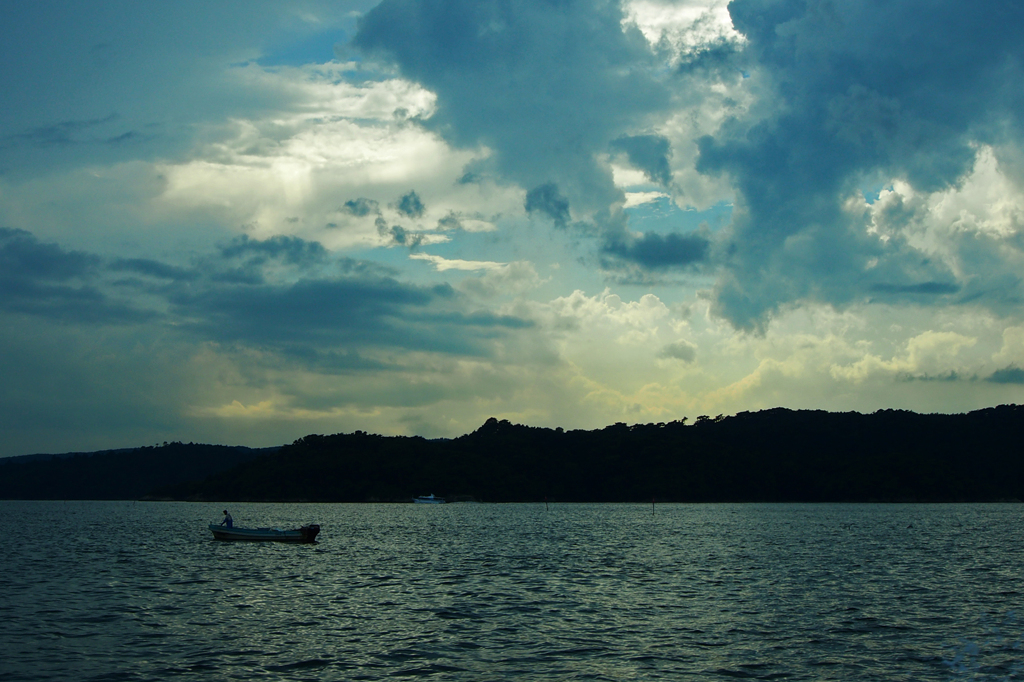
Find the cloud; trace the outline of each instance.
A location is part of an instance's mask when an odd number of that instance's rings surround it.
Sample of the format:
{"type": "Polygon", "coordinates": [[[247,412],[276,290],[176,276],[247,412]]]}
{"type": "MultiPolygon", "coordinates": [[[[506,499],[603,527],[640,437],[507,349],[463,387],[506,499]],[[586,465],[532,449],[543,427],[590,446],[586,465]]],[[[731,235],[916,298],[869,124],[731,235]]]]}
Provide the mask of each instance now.
{"type": "MultiPolygon", "coordinates": [[[[377,264],[332,256],[318,243],[282,236],[259,240],[243,235],[220,247],[217,253],[198,258],[191,267],[175,266],[152,259],[114,259],[108,262],[92,254],[66,251],[53,244],[42,244],[26,231],[2,229],[0,241],[0,309],[51,319],[107,324],[141,323],[160,319],[180,332],[203,340],[232,343],[281,352],[293,358],[322,357],[325,352],[359,353],[360,348],[389,348],[453,354],[487,355],[489,340],[531,324],[521,318],[469,309],[456,291],[446,284],[423,286],[399,282],[388,269],[377,264]],[[131,272],[158,280],[157,284],[126,280],[111,281],[108,274],[131,272]],[[136,302],[130,305],[112,294],[115,290],[136,302]]],[[[438,269],[467,269],[463,262],[438,260],[438,269]]],[[[502,267],[498,264],[480,263],[474,269],[502,267]]]]}
{"type": "Polygon", "coordinates": [[[655,74],[653,55],[643,34],[625,19],[618,2],[578,0],[554,4],[544,1],[459,0],[443,3],[420,0],[385,0],[361,18],[353,45],[365,53],[395,63],[402,74],[438,95],[436,112],[422,123],[457,147],[491,149],[489,165],[504,177],[530,190],[553,182],[579,215],[591,216],[621,199],[607,168],[595,160],[613,140],[631,132],[637,119],[668,107],[671,95],[655,74]]]}
{"type": "Polygon", "coordinates": [[[321,262],[327,257],[327,250],[318,242],[310,242],[297,237],[277,235],[264,240],[252,239],[243,234],[220,249],[221,256],[226,259],[242,258],[253,264],[262,264],[269,260],[279,260],[292,265],[309,265],[321,262]]]}
{"type": "Polygon", "coordinates": [[[869,200],[859,207],[849,203],[866,186],[900,180],[926,195],[958,188],[979,162],[979,145],[1016,145],[1021,102],[1006,85],[1020,68],[1022,50],[994,13],[977,13],[962,32],[955,28],[958,5],[942,2],[935,12],[916,0],[885,8],[883,22],[868,2],[845,3],[836,13],[815,10],[819,3],[737,0],[729,5],[730,27],[721,2],[704,7],[647,2],[620,3],[577,0],[554,7],[548,3],[453,2],[439,5],[418,0],[385,0],[362,18],[353,44],[366,55],[395,64],[401,74],[437,95],[436,108],[418,122],[456,147],[488,150],[464,177],[496,176],[525,188],[527,216],[549,219],[557,226],[594,226],[605,277],[639,282],[663,281],[667,270],[701,264],[706,274],[716,274],[712,311],[740,329],[761,331],[783,307],[817,300],[841,307],[863,302],[900,300],[917,305],[974,301],[1006,310],[1018,297],[1009,266],[1000,272],[981,262],[1005,250],[994,240],[982,246],[949,236],[947,253],[936,253],[935,240],[915,234],[915,213],[874,213],[869,200]],[[737,192],[730,225],[715,234],[629,232],[622,190],[614,184],[607,151],[620,154],[649,181],[669,187],[681,173],[688,191],[708,192],[708,178],[720,178],[737,192]],[[928,26],[893,39],[891,26],[928,26]],[[704,184],[687,168],[672,168],[692,158],[704,184]],[[939,60],[920,60],[916,55],[944,53],[939,60]],[[902,228],[886,221],[909,220],[902,228]]]}
{"type": "Polygon", "coordinates": [[[168,287],[165,294],[178,327],[202,338],[268,348],[300,357],[309,351],[401,348],[409,350],[477,355],[488,353],[486,339],[529,324],[511,316],[492,315],[463,309],[458,296],[448,284],[421,286],[399,282],[380,266],[328,256],[320,244],[293,237],[258,240],[242,237],[221,248],[221,269],[234,273],[232,259],[248,256],[247,271],[255,276],[244,278],[223,277],[214,259],[204,259],[200,267],[212,268],[200,281],[168,287]]]}
{"type": "Polygon", "coordinates": [[[1024,369],[1012,365],[996,371],[986,378],[986,381],[998,384],[1024,384],[1024,369]]]}
{"type": "Polygon", "coordinates": [[[358,217],[364,217],[373,214],[379,213],[379,205],[377,201],[361,197],[354,200],[347,201],[339,210],[350,215],[358,217]]]}
{"type": "Polygon", "coordinates": [[[870,285],[870,291],[885,294],[917,294],[931,296],[954,294],[960,291],[961,287],[955,283],[941,282],[925,282],[917,284],[909,284],[901,285],[882,283],[877,283],[870,285]]]}
{"type": "Polygon", "coordinates": [[[623,208],[631,208],[650,203],[654,203],[662,199],[668,198],[667,194],[660,192],[627,192],[625,195],[625,201],[623,208]]]}
{"type": "Polygon", "coordinates": [[[933,381],[940,380],[957,381],[967,374],[958,368],[949,368],[950,363],[958,360],[963,351],[977,345],[977,338],[950,331],[925,331],[907,340],[905,350],[888,360],[876,355],[864,355],[851,364],[834,363],[828,371],[834,379],[861,383],[878,375],[894,378],[899,381],[933,381]]]}
{"type": "Polygon", "coordinates": [[[399,225],[393,225],[389,226],[381,219],[379,219],[378,232],[387,242],[393,245],[403,246],[412,249],[419,247],[424,241],[424,234],[411,232],[399,225]]]}
{"type": "Polygon", "coordinates": [[[477,355],[487,355],[489,340],[530,324],[513,316],[488,314],[464,309],[458,294],[447,284],[421,286],[399,282],[384,268],[375,264],[328,256],[320,244],[292,237],[257,240],[240,238],[221,251],[232,255],[251,254],[272,256],[277,260],[254,260],[248,264],[262,275],[251,279],[228,281],[210,272],[203,284],[171,288],[166,295],[181,328],[207,339],[251,345],[287,353],[297,358],[314,351],[317,356],[325,351],[398,348],[413,351],[477,355]],[[291,270],[282,272],[277,269],[282,264],[291,270]]]}
{"type": "Polygon", "coordinates": [[[739,193],[734,219],[726,237],[730,256],[714,291],[714,311],[742,328],[763,330],[766,320],[783,305],[803,300],[818,300],[841,306],[878,291],[913,295],[955,294],[961,277],[985,274],[964,258],[958,263],[973,270],[958,273],[952,259],[928,259],[933,246],[895,228],[884,236],[865,222],[863,213],[846,211],[843,203],[865,183],[901,180],[925,195],[957,188],[977,165],[979,143],[1020,144],[1021,100],[1008,85],[1020,79],[1024,50],[1011,27],[1024,21],[1024,8],[1007,2],[986,11],[965,12],[962,3],[907,0],[882,7],[862,0],[833,5],[767,0],[736,0],[728,6],[735,28],[747,39],[740,57],[760,98],[757,107],[723,122],[719,130],[698,140],[700,172],[729,176],[739,193]]]}
{"type": "Polygon", "coordinates": [[[95,271],[101,261],[97,256],[78,251],[66,251],[56,244],[39,242],[34,235],[25,230],[0,227],[0,274],[9,279],[31,279],[51,281],[65,281],[90,275],[95,271]]]}
{"type": "Polygon", "coordinates": [[[230,5],[128,3],[99,9],[75,5],[8,8],[0,33],[0,43],[5,46],[5,67],[0,74],[1,91],[19,93],[17,106],[6,106],[0,117],[0,171],[26,178],[48,169],[63,169],[144,158],[174,159],[190,156],[198,131],[200,138],[229,118],[244,118],[276,109],[281,100],[232,76],[260,59],[284,52],[303,52],[310,62],[322,64],[332,60],[331,44],[353,28],[352,11],[368,10],[373,0],[348,0],[340,5],[313,0],[302,9],[316,21],[301,20],[295,7],[254,0],[245,13],[230,5]],[[299,49],[317,43],[317,49],[299,49]]]}
{"type": "Polygon", "coordinates": [[[964,377],[958,371],[950,370],[948,372],[936,375],[926,374],[914,375],[906,374],[897,376],[898,381],[946,382],[974,381],[975,377],[964,377]]]}
{"type": "Polygon", "coordinates": [[[64,442],[145,443],[153,431],[168,439],[285,442],[305,432],[350,429],[457,436],[493,415],[527,423],[578,427],[776,406],[869,410],[885,407],[957,411],[1018,399],[1024,350],[1024,154],[1021,142],[1021,9],[1005,2],[968,12],[961,3],[734,0],[664,0],[388,0],[304,1],[301,8],[254,0],[249,13],[230,6],[126,5],[119,11],[69,5],[56,15],[33,3],[14,4],[0,30],[7,57],[0,85],[19,96],[0,112],[0,224],[31,231],[0,230],[0,391],[5,435],[34,419],[35,438],[60,430],[64,442]]]}
{"type": "Polygon", "coordinates": [[[196,279],[199,275],[195,271],[149,259],[134,258],[130,259],[116,258],[107,267],[112,271],[122,271],[135,273],[159,279],[178,281],[188,281],[196,279]]]}
{"type": "Polygon", "coordinates": [[[653,182],[666,186],[670,184],[672,179],[672,174],[669,162],[671,154],[670,141],[662,135],[644,135],[622,136],[612,141],[611,147],[626,154],[630,164],[644,172],[646,177],[653,182]]]}
{"type": "Polygon", "coordinates": [[[101,143],[105,141],[123,141],[130,138],[133,133],[128,131],[110,139],[101,132],[96,134],[97,129],[101,130],[107,125],[117,120],[116,114],[111,114],[104,117],[86,120],[71,120],[61,121],[7,136],[5,140],[8,144],[19,141],[23,141],[43,147],[53,146],[63,148],[75,145],[94,143],[101,143]]]}
{"type": "Polygon", "coordinates": [[[67,322],[94,324],[119,324],[139,321],[153,316],[128,303],[116,299],[99,288],[102,259],[95,255],[77,251],[67,251],[55,244],[39,242],[29,231],[0,227],[0,309],[7,311],[67,322]]]}
{"type": "Polygon", "coordinates": [[[419,218],[424,214],[425,206],[415,191],[410,191],[399,199],[396,209],[400,214],[410,218],[419,218]]]}
{"type": "Polygon", "coordinates": [[[529,190],[526,195],[525,206],[526,211],[531,214],[538,213],[546,216],[553,220],[556,226],[565,228],[570,218],[569,202],[559,191],[557,185],[553,183],[547,183],[529,190]]]}
{"type": "Polygon", "coordinates": [[[531,263],[523,261],[516,261],[506,264],[493,264],[501,266],[485,268],[482,276],[465,278],[459,285],[459,289],[464,292],[483,299],[488,299],[503,296],[519,296],[537,288],[544,282],[531,263]]]}
{"type": "Polygon", "coordinates": [[[677,359],[687,363],[695,361],[696,356],[696,345],[684,340],[664,346],[658,353],[658,357],[677,359]]]}
{"type": "Polygon", "coordinates": [[[437,271],[456,270],[472,271],[487,270],[494,270],[504,268],[508,264],[489,261],[471,261],[455,259],[447,259],[440,256],[424,254],[412,254],[408,257],[415,260],[424,260],[430,262],[437,271]]]}
{"type": "Polygon", "coordinates": [[[710,243],[706,235],[695,233],[682,234],[676,233],[661,234],[650,232],[638,236],[607,241],[602,248],[602,253],[629,262],[638,264],[648,269],[657,270],[669,268],[680,268],[702,263],[709,258],[710,243]]]}

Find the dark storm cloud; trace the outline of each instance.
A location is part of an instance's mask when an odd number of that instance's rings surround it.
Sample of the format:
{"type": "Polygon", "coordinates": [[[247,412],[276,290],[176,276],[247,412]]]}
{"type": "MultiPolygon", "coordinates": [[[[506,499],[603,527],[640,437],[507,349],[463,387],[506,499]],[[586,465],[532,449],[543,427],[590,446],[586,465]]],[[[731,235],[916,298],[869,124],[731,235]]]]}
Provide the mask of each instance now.
{"type": "MultiPolygon", "coordinates": [[[[319,267],[315,276],[305,270],[306,258],[292,258],[298,282],[271,282],[267,276],[251,281],[175,288],[169,298],[183,325],[203,337],[263,347],[298,357],[316,357],[318,366],[325,362],[340,368],[347,361],[358,363],[360,349],[396,348],[405,350],[477,355],[488,354],[488,341],[528,324],[518,318],[480,315],[463,309],[464,302],[449,285],[417,286],[397,281],[386,267],[351,259],[331,260],[329,272],[323,269],[328,260],[320,257],[322,246],[295,238],[243,241],[245,252],[285,254],[314,254],[319,267]]],[[[391,228],[405,246],[411,246],[422,237],[408,234],[398,226],[391,228]]]]}
{"type": "MultiPolygon", "coordinates": [[[[204,259],[197,268],[211,268],[202,282],[171,286],[165,293],[180,327],[204,338],[265,348],[297,358],[309,357],[341,367],[347,359],[357,363],[360,349],[398,348],[407,350],[479,355],[488,353],[487,340],[523,326],[517,317],[483,317],[463,309],[464,302],[449,285],[426,287],[399,282],[386,267],[351,259],[332,259],[319,243],[292,237],[275,237],[263,241],[241,237],[221,249],[222,259],[204,259]],[[260,257],[247,262],[244,271],[234,267],[233,260],[254,255],[260,257]],[[290,268],[282,279],[276,271],[283,264],[290,268]],[[232,277],[238,273],[254,275],[232,277]]],[[[398,226],[391,227],[393,237],[405,246],[413,246],[422,236],[410,234],[398,226]]]]}
{"type": "Polygon", "coordinates": [[[327,250],[318,242],[310,242],[297,237],[279,235],[263,240],[250,239],[247,235],[242,235],[221,248],[221,255],[226,259],[241,259],[260,264],[268,260],[277,259],[293,265],[309,265],[321,262],[327,257],[327,250]]]}
{"type": "Polygon", "coordinates": [[[403,307],[427,305],[432,297],[430,292],[404,286],[393,280],[366,280],[355,278],[343,278],[335,280],[313,280],[277,285],[263,283],[251,286],[209,287],[201,291],[183,290],[170,298],[181,316],[199,319],[195,326],[206,336],[224,340],[249,342],[347,340],[372,341],[387,328],[386,319],[400,314],[403,307]]]}
{"type": "Polygon", "coordinates": [[[129,132],[111,138],[98,134],[96,130],[118,119],[114,113],[105,117],[83,120],[68,120],[37,127],[18,133],[7,136],[4,140],[9,144],[15,142],[24,142],[45,147],[66,147],[74,145],[99,142],[103,141],[115,143],[126,136],[130,137],[133,133],[129,132]]]}
{"type": "Polygon", "coordinates": [[[1024,6],[1016,2],[994,2],[975,7],[959,2],[876,2],[866,0],[838,3],[779,0],[735,0],[728,6],[735,28],[748,39],[743,55],[752,80],[773,89],[775,101],[762,101],[756,120],[731,119],[713,136],[699,140],[699,171],[729,174],[740,194],[729,239],[731,254],[715,291],[715,311],[742,328],[759,328],[780,304],[809,298],[841,304],[878,290],[878,275],[895,284],[888,292],[922,296],[954,293],[953,274],[933,262],[923,284],[912,284],[920,255],[898,239],[886,243],[865,234],[864,225],[841,210],[842,203],[867,177],[904,178],[921,192],[953,187],[972,167],[977,143],[1008,143],[1019,147],[1022,99],[1019,87],[1024,46],[1019,29],[1024,23],[1024,6]],[[865,272],[874,258],[884,271],[870,277],[865,272]]]}
{"type": "Polygon", "coordinates": [[[94,323],[124,323],[150,318],[150,314],[113,299],[104,293],[98,285],[102,259],[94,255],[76,251],[67,251],[55,244],[42,243],[27,231],[0,227],[0,309],[48,318],[60,321],[94,323]]]}
{"type": "Polygon", "coordinates": [[[719,38],[711,42],[699,46],[684,58],[679,64],[678,71],[680,75],[693,76],[699,76],[719,81],[739,75],[745,76],[742,66],[741,51],[735,42],[723,38],[719,38]]]}
{"type": "Polygon", "coordinates": [[[706,236],[698,233],[681,234],[677,233],[660,234],[651,232],[640,236],[606,241],[602,248],[602,253],[654,270],[683,267],[701,263],[707,260],[710,248],[710,242],[706,236]]]}
{"type": "Polygon", "coordinates": [[[672,177],[669,161],[671,154],[670,141],[663,136],[650,134],[648,135],[622,136],[612,141],[611,145],[612,149],[626,154],[630,164],[643,172],[648,179],[661,185],[666,186],[671,183],[672,177]]]}
{"type": "Polygon", "coordinates": [[[985,380],[989,382],[1001,384],[1024,384],[1024,369],[1012,365],[996,371],[985,380]]]}
{"type": "MultiPolygon", "coordinates": [[[[975,299],[992,306],[1020,296],[997,291],[1011,273],[984,262],[999,245],[984,250],[961,241],[968,279],[955,275],[943,261],[922,264],[921,251],[898,236],[884,240],[866,230],[868,217],[845,211],[844,202],[864,185],[900,177],[924,193],[955,186],[972,167],[979,143],[1019,147],[1023,96],[1019,87],[1024,50],[1018,34],[1024,18],[1021,4],[1002,0],[969,11],[962,2],[911,0],[893,3],[859,0],[837,4],[815,0],[736,0],[728,6],[735,28],[747,39],[743,44],[719,38],[688,52],[670,75],[656,68],[657,54],[624,19],[620,3],[607,0],[527,1],[512,4],[498,0],[385,0],[362,18],[353,44],[366,54],[381,56],[438,95],[436,113],[424,123],[457,146],[485,145],[494,152],[489,168],[527,188],[527,213],[552,219],[559,227],[589,219],[600,227],[603,252],[631,272],[709,261],[712,249],[697,238],[651,236],[632,240],[622,214],[608,208],[622,198],[607,170],[594,160],[609,149],[622,153],[653,182],[671,183],[669,140],[656,134],[637,134],[676,103],[690,100],[711,82],[727,80],[758,98],[751,107],[741,107],[714,134],[697,140],[699,172],[727,175],[738,194],[730,227],[714,237],[719,276],[713,293],[713,311],[743,329],[761,329],[781,306],[811,299],[842,306],[856,301],[905,299],[917,303],[975,299]]],[[[922,207],[907,206],[880,219],[913,223],[922,207]]],[[[467,170],[466,180],[487,170],[484,163],[467,170]]]]}
{"type": "Polygon", "coordinates": [[[0,227],[0,274],[8,277],[17,278],[62,281],[85,276],[95,271],[102,260],[96,256],[77,251],[66,251],[57,245],[39,242],[32,233],[24,230],[0,227]]]}
{"type": "Polygon", "coordinates": [[[192,270],[170,265],[151,259],[119,259],[112,261],[108,267],[113,271],[122,271],[135,273],[159,279],[179,281],[186,281],[193,280],[198,277],[198,273],[192,270]]]}
{"type": "Polygon", "coordinates": [[[415,191],[410,191],[409,193],[401,197],[396,207],[397,211],[404,216],[411,218],[418,218],[422,216],[425,210],[425,206],[418,195],[415,191]]]}
{"type": "Polygon", "coordinates": [[[449,286],[419,287],[388,279],[335,278],[303,281],[292,284],[209,288],[202,292],[183,291],[171,299],[184,324],[203,337],[285,351],[289,354],[321,357],[325,350],[342,347],[354,353],[361,348],[385,348],[476,355],[488,353],[483,341],[528,324],[516,318],[474,315],[459,310],[454,292],[449,286]]]}
{"type": "Polygon", "coordinates": [[[424,123],[458,147],[485,145],[493,151],[493,168],[529,190],[555,181],[574,209],[589,212],[602,210],[619,197],[608,170],[595,162],[595,155],[607,150],[610,141],[630,132],[639,118],[669,105],[668,90],[652,76],[654,56],[637,28],[623,25],[623,12],[618,2],[603,0],[526,0],[514,3],[503,0],[384,0],[362,18],[353,44],[367,54],[378,55],[397,64],[403,75],[424,85],[438,96],[436,113],[424,123]]]}
{"type": "Polygon", "coordinates": [[[902,285],[882,283],[877,283],[870,286],[870,291],[885,294],[917,294],[931,296],[950,294],[954,294],[960,291],[961,287],[957,284],[944,282],[933,282],[935,281],[916,284],[908,284],[902,285]]]}
{"type": "Polygon", "coordinates": [[[306,345],[291,345],[283,344],[279,350],[281,357],[286,360],[292,360],[304,368],[313,370],[320,374],[350,374],[354,372],[376,371],[389,369],[390,365],[365,357],[357,351],[340,351],[322,350],[306,345]]]}
{"type": "Polygon", "coordinates": [[[244,234],[219,247],[219,258],[203,258],[203,264],[207,269],[206,274],[212,281],[230,284],[261,284],[264,280],[266,266],[273,263],[287,266],[305,268],[324,263],[327,258],[327,252],[320,243],[307,241],[296,237],[279,235],[264,240],[252,239],[244,234]]]}
{"type": "Polygon", "coordinates": [[[56,245],[41,243],[29,232],[0,228],[0,310],[27,314],[59,321],[120,324],[159,320],[192,337],[266,349],[296,358],[315,358],[318,366],[370,368],[360,353],[366,349],[390,348],[482,356],[489,352],[488,341],[530,324],[520,318],[482,314],[465,308],[466,302],[449,285],[419,286],[398,281],[387,267],[347,258],[332,259],[319,243],[292,237],[273,237],[262,241],[242,236],[186,268],[148,259],[117,259],[107,262],[95,255],[65,250],[56,245]],[[145,277],[113,280],[112,275],[128,272],[145,277]],[[115,287],[119,297],[110,296],[115,287]]]}

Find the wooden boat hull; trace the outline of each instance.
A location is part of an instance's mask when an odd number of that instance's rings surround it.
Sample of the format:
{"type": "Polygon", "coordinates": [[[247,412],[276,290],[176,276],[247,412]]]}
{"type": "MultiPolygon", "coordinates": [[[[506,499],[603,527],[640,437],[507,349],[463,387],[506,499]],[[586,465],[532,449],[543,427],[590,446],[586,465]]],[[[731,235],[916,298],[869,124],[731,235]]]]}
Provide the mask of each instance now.
{"type": "Polygon", "coordinates": [[[316,541],[316,537],[320,530],[320,526],[316,524],[307,525],[297,529],[289,530],[274,528],[243,528],[239,527],[229,528],[215,524],[210,524],[209,528],[217,540],[232,541],[260,541],[302,543],[312,543],[316,541]]]}

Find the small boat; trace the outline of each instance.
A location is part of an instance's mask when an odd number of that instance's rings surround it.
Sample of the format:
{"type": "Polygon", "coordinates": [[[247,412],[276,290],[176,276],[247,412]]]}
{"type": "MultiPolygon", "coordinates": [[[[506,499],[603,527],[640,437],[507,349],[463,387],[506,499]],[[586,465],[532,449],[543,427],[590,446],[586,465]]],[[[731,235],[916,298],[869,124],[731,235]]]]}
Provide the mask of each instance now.
{"type": "Polygon", "coordinates": [[[248,528],[234,527],[230,528],[216,524],[210,523],[209,528],[217,540],[238,541],[267,541],[305,543],[314,543],[321,527],[317,524],[310,524],[297,529],[287,530],[276,528],[248,528]]]}
{"type": "Polygon", "coordinates": [[[413,502],[419,504],[441,504],[445,503],[444,498],[437,497],[433,494],[426,496],[422,496],[413,498],[413,502]]]}

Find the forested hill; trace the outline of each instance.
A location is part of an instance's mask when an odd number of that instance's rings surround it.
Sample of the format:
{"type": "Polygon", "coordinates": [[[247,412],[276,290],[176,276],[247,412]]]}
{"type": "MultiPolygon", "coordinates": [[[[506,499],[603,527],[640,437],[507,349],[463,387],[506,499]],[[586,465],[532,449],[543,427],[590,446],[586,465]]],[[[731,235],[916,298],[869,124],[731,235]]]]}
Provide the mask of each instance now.
{"type": "Polygon", "coordinates": [[[204,479],[212,474],[234,467],[279,448],[254,449],[239,447],[174,442],[161,446],[59,455],[34,455],[0,460],[0,499],[53,499],[64,500],[87,499],[95,500],[138,499],[160,486],[204,479]]]}
{"type": "Polygon", "coordinates": [[[413,495],[430,494],[484,501],[816,501],[987,501],[1024,499],[1024,407],[1002,406],[961,415],[925,415],[886,409],[869,415],[776,409],[715,419],[701,418],[691,426],[681,422],[629,426],[618,424],[596,431],[565,431],[515,425],[491,419],[475,432],[450,440],[381,436],[361,433],[306,437],[275,452],[198,482],[163,487],[153,493],[156,498],[206,500],[408,501],[413,495]]]}

